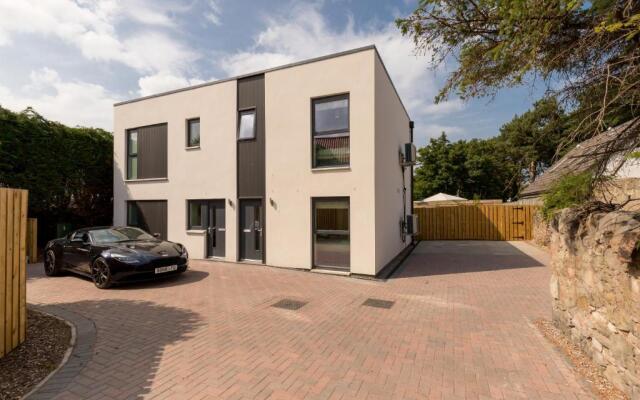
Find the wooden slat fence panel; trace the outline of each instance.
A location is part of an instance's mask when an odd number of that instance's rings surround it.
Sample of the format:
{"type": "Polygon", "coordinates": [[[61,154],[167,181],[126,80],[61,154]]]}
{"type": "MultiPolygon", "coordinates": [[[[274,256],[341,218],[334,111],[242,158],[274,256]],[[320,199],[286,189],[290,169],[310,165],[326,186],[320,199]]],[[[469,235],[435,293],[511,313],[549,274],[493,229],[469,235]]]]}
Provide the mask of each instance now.
{"type": "Polygon", "coordinates": [[[23,190],[0,188],[0,357],[4,356],[25,340],[26,332],[26,266],[27,244],[27,214],[28,192],[23,190]]]}
{"type": "Polygon", "coordinates": [[[37,225],[37,218],[27,218],[27,240],[26,244],[27,248],[27,257],[29,262],[33,263],[37,262],[38,257],[37,248],[37,236],[38,232],[37,225]]]}
{"type": "Polygon", "coordinates": [[[419,218],[419,240],[532,240],[532,219],[537,205],[509,204],[490,204],[468,205],[464,205],[433,207],[416,207],[415,212],[419,218]]]}

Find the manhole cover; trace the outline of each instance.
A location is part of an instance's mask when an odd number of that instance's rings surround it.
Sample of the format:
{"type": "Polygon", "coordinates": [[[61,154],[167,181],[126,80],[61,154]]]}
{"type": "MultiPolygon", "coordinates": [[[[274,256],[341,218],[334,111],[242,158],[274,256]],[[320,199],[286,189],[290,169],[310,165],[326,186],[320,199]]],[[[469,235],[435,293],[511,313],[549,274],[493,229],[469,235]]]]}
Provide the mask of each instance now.
{"type": "Polygon", "coordinates": [[[389,309],[393,306],[395,302],[393,301],[384,300],[372,298],[367,298],[362,305],[367,306],[379,308],[389,309]]]}
{"type": "Polygon", "coordinates": [[[291,299],[283,299],[272,305],[272,307],[280,308],[290,310],[297,310],[307,304],[307,302],[300,301],[291,299]]]}

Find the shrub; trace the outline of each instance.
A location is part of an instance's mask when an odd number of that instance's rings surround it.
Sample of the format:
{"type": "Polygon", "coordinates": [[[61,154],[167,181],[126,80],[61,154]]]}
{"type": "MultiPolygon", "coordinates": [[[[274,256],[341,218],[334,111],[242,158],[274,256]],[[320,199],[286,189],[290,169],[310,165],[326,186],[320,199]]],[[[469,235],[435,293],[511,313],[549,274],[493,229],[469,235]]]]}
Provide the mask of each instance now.
{"type": "Polygon", "coordinates": [[[554,184],[550,191],[543,195],[543,201],[542,212],[545,219],[549,220],[555,212],[565,208],[573,207],[584,203],[591,199],[594,180],[593,175],[590,171],[568,175],[561,178],[558,182],[554,184]]]}

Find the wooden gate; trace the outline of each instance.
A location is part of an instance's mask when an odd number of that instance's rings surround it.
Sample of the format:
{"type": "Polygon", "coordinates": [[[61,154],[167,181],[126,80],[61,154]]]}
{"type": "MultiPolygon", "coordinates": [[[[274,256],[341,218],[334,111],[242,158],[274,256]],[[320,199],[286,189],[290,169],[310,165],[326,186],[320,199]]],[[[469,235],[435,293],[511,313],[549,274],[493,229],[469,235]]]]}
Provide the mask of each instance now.
{"type": "Polygon", "coordinates": [[[0,188],[0,357],[4,356],[25,340],[26,330],[26,248],[28,191],[22,190],[0,188]]]}
{"type": "Polygon", "coordinates": [[[479,205],[466,205],[435,207],[420,207],[415,209],[415,213],[419,216],[419,240],[532,240],[532,217],[537,206],[514,204],[481,204],[479,205]]]}

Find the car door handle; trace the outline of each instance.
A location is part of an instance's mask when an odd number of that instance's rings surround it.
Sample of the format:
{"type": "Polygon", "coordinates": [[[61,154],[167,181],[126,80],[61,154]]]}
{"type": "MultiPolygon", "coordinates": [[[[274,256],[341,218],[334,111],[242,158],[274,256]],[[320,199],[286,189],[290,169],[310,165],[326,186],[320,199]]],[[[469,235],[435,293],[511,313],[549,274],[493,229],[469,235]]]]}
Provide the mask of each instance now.
{"type": "Polygon", "coordinates": [[[83,248],[78,248],[78,251],[87,252],[89,252],[89,249],[83,248]]]}

